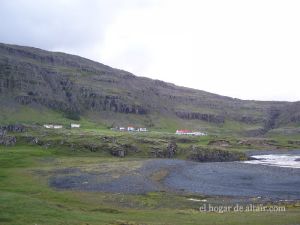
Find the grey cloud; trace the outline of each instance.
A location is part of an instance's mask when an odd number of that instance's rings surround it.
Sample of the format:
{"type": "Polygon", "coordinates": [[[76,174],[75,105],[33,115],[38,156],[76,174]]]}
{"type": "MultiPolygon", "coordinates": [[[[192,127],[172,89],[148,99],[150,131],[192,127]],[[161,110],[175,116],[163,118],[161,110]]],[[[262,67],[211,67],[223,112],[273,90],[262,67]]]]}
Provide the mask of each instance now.
{"type": "Polygon", "coordinates": [[[81,48],[91,46],[96,42],[100,42],[103,38],[106,29],[113,20],[115,15],[119,12],[129,7],[144,7],[136,0],[127,1],[115,0],[69,0],[57,1],[45,0],[41,1],[37,0],[11,0],[7,1],[0,1],[0,42],[24,45],[34,46],[47,49],[53,49],[66,48],[64,49],[81,48]]]}

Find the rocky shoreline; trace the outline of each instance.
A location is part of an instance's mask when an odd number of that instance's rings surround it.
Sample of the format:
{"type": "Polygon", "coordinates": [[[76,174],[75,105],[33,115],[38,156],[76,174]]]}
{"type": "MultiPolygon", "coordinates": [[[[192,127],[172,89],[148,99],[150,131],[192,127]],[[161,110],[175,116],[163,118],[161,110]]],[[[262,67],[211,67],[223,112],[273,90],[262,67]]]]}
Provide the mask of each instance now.
{"type": "Polygon", "coordinates": [[[168,191],[215,196],[227,196],[245,198],[243,197],[279,200],[300,200],[300,169],[274,167],[259,165],[254,165],[238,162],[225,162],[203,163],[182,160],[170,159],[150,159],[141,161],[141,166],[133,171],[123,172],[115,179],[110,172],[102,174],[100,170],[93,173],[89,173],[78,170],[74,173],[62,174],[58,172],[50,178],[49,185],[58,189],[68,189],[84,191],[136,194],[144,194],[148,192],[159,191],[168,191]]]}

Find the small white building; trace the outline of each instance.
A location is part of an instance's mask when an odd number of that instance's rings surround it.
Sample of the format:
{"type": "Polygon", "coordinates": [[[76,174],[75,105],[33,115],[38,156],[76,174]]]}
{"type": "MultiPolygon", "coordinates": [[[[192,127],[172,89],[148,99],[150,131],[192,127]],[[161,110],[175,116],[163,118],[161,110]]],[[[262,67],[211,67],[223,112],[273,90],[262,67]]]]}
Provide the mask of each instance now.
{"type": "Polygon", "coordinates": [[[190,130],[177,130],[176,133],[178,135],[185,135],[200,136],[205,136],[208,135],[202,132],[194,132],[190,130]]]}
{"type": "Polygon", "coordinates": [[[72,128],[80,128],[81,125],[79,124],[73,124],[72,122],[71,127],[72,128]]]}
{"type": "Polygon", "coordinates": [[[193,132],[192,134],[196,136],[206,136],[208,134],[201,132],[193,132]]]}
{"type": "Polygon", "coordinates": [[[125,131],[125,127],[120,127],[119,130],[121,131],[125,131]]]}
{"type": "Polygon", "coordinates": [[[128,126],[127,129],[127,131],[135,131],[135,128],[131,126],[128,126]]]}
{"type": "Polygon", "coordinates": [[[147,128],[139,128],[138,131],[143,132],[147,132],[148,131],[147,128]]]}
{"type": "Polygon", "coordinates": [[[179,135],[192,135],[193,132],[190,130],[183,129],[181,130],[176,130],[176,134],[179,135]]]}
{"type": "Polygon", "coordinates": [[[64,127],[61,125],[56,125],[50,124],[46,124],[42,126],[46,127],[44,128],[51,129],[61,129],[64,127]]]}

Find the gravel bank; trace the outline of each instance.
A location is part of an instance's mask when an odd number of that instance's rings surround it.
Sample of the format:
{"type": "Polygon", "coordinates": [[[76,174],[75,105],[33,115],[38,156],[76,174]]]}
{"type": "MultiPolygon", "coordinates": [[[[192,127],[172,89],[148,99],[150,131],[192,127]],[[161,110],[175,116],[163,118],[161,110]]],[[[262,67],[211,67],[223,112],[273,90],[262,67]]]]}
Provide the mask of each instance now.
{"type": "MultiPolygon", "coordinates": [[[[160,191],[164,190],[173,191],[180,191],[190,193],[196,193],[206,195],[213,195],[243,197],[259,197],[277,200],[300,200],[300,169],[275,167],[262,165],[255,165],[238,162],[229,162],[201,163],[181,160],[161,159],[144,160],[141,167],[134,170],[124,171],[121,176],[114,176],[109,172],[105,173],[86,172],[76,169],[70,170],[70,174],[63,171],[58,171],[55,175],[51,177],[49,182],[51,186],[60,189],[69,189],[85,191],[96,191],[118,193],[123,193],[140,194],[152,191],[160,191]],[[166,175],[162,180],[153,180],[151,175],[162,170],[168,171],[166,175]]],[[[298,151],[290,154],[298,154],[300,151],[298,151]]],[[[263,154],[267,154],[266,150],[263,154]]]]}

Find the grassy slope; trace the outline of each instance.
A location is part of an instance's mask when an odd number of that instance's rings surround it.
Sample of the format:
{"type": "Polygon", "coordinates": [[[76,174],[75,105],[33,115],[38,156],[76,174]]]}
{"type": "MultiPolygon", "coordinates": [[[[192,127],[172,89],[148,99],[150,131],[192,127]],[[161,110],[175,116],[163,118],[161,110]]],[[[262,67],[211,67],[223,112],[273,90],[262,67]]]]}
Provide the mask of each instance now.
{"type": "Polygon", "coordinates": [[[143,127],[145,126],[154,131],[174,133],[178,129],[191,129],[203,131],[213,135],[229,135],[242,136],[244,131],[261,128],[259,126],[247,124],[229,120],[221,125],[212,124],[207,122],[190,120],[191,121],[182,120],[175,117],[162,116],[154,114],[148,117],[138,115],[124,114],[118,113],[118,120],[113,119],[116,115],[108,112],[96,113],[88,113],[82,116],[81,117],[80,121],[74,121],[65,117],[63,113],[58,112],[39,106],[34,107],[30,106],[13,105],[11,106],[7,105],[6,107],[0,107],[0,125],[21,123],[30,125],[33,124],[38,124],[40,125],[50,123],[61,124],[68,127],[72,123],[80,123],[83,128],[89,128],[102,129],[117,126],[125,126],[132,125],[138,127],[143,127]],[[156,121],[153,127],[151,121],[156,121]],[[122,123],[118,122],[120,121],[125,121],[122,123]]]}
{"type": "Polygon", "coordinates": [[[34,146],[20,146],[8,148],[0,147],[0,224],[14,225],[35,224],[55,225],[58,224],[87,224],[91,225],[102,224],[187,224],[263,224],[297,224],[300,220],[300,209],[293,207],[288,208],[287,212],[279,213],[230,213],[219,214],[215,213],[199,213],[195,209],[200,206],[196,203],[188,203],[183,196],[177,196],[165,193],[150,193],[147,195],[125,195],[94,193],[88,193],[72,191],[57,191],[48,187],[46,178],[37,174],[37,170],[41,170],[47,171],[59,166],[64,167],[80,165],[87,165],[108,161],[115,162],[127,160],[114,158],[98,157],[98,153],[70,153],[58,149],[46,150],[42,148],[34,146]]]}
{"type": "MultiPolygon", "coordinates": [[[[153,129],[172,132],[179,128],[186,128],[199,130],[203,129],[212,133],[226,133],[239,134],[243,131],[259,129],[263,124],[263,120],[266,119],[268,108],[273,107],[283,108],[285,112],[289,104],[292,112],[299,111],[297,107],[293,108],[292,104],[281,102],[244,101],[217,95],[202,91],[177,86],[160,81],[134,76],[127,72],[119,70],[76,56],[60,53],[49,52],[34,48],[10,45],[0,44],[0,81],[3,85],[0,100],[3,99],[9,102],[15,102],[15,96],[32,97],[32,92],[37,92],[37,100],[57,100],[61,103],[70,104],[78,103],[82,108],[83,117],[95,122],[109,126],[113,124],[126,126],[130,124],[149,127],[153,124],[153,129]],[[123,113],[113,113],[109,111],[103,112],[100,108],[91,110],[91,105],[87,106],[83,104],[94,100],[98,100],[106,96],[121,98],[122,103],[128,106],[140,105],[150,110],[148,116],[130,115],[123,113]],[[200,120],[181,120],[174,114],[179,111],[200,113],[225,116],[226,123],[222,125],[204,122],[200,120]],[[94,98],[80,98],[80,88],[90,90],[92,96],[98,96],[94,98]],[[244,116],[259,120],[250,125],[240,120],[244,116]],[[69,103],[65,95],[77,96],[76,102],[69,103]],[[69,81],[75,85],[71,86],[62,86],[60,81],[69,81]],[[10,96],[11,100],[6,99],[10,96]]],[[[14,106],[12,110],[0,110],[0,121],[24,121],[28,122],[45,121],[42,115],[26,109],[23,114],[16,115],[14,106]],[[33,115],[32,117],[25,115],[33,115]]],[[[61,121],[61,118],[50,111],[44,110],[44,116],[50,120],[61,121]]],[[[280,125],[286,125],[289,120],[290,113],[286,113],[282,116],[280,125]]]]}
{"type": "Polygon", "coordinates": [[[71,123],[79,123],[86,128],[106,128],[105,124],[98,122],[93,122],[82,117],[80,121],[76,121],[66,118],[63,113],[58,112],[39,106],[35,107],[16,105],[13,106],[3,107],[0,108],[0,125],[17,124],[23,124],[30,125],[37,124],[41,125],[50,123],[53,124],[61,124],[65,126],[70,126],[71,123]]]}

